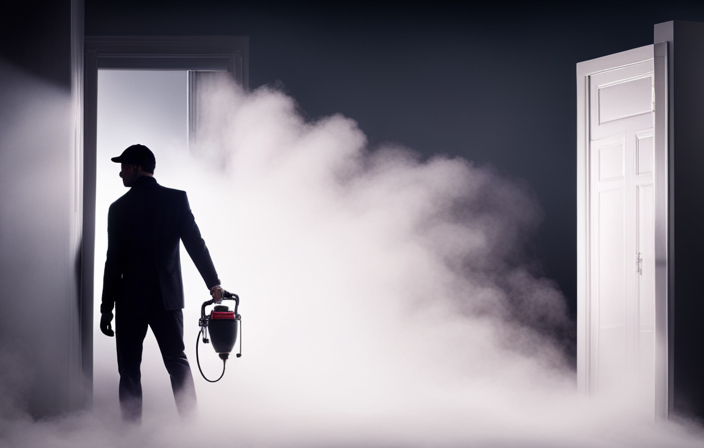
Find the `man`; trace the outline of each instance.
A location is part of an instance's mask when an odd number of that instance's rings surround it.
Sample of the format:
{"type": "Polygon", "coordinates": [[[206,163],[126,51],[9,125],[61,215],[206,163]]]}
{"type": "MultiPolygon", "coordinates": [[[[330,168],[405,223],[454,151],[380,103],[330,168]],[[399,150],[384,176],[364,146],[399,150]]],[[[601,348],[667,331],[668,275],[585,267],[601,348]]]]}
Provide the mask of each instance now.
{"type": "Polygon", "coordinates": [[[108,248],[104,274],[100,328],[104,334],[111,337],[116,334],[116,345],[120,378],[119,395],[123,420],[140,422],[142,413],[141,364],[142,346],[148,327],[152,329],[170,377],[178,411],[183,417],[195,411],[196,401],[194,385],[183,341],[183,316],[184,298],[179,255],[179,241],[183,241],[184,245],[214,298],[221,301],[223,291],[210,255],[190,209],[186,193],[159,185],[153,175],[156,163],[154,155],[145,145],[129,146],[120,156],[110,160],[121,164],[120,176],[125,187],[132,188],[110,206],[108,217],[108,248]],[[112,332],[113,305],[116,311],[116,332],[112,332]]]}

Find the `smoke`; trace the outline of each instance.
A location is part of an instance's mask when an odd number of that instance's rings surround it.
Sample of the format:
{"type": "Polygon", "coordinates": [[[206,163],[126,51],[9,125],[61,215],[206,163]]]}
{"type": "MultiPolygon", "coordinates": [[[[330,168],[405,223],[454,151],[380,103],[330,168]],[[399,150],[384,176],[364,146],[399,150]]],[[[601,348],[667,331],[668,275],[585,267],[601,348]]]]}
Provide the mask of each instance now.
{"type": "MultiPolygon", "coordinates": [[[[165,371],[153,342],[148,342],[144,360],[145,420],[141,427],[124,427],[119,423],[113,341],[96,334],[96,404],[94,410],[45,422],[32,422],[20,416],[2,421],[0,444],[7,446],[168,446],[339,447],[426,446],[541,447],[701,446],[699,430],[632,415],[626,403],[588,401],[576,394],[575,375],[568,357],[574,325],[566,316],[564,298],[553,281],[543,277],[530,249],[531,238],[541,218],[537,199],[518,181],[506,179],[490,168],[442,155],[425,161],[410,150],[394,144],[368,149],[364,134],[351,119],[338,115],[306,122],[290,95],[266,87],[247,94],[231,83],[205,85],[205,108],[198,145],[191,154],[174,142],[167,151],[153,146],[158,160],[156,176],[163,185],[188,190],[190,202],[225,288],[240,295],[243,320],[243,358],[230,360],[224,380],[212,386],[198,377],[194,351],[200,302],[209,297],[191,262],[184,260],[187,303],[185,336],[195,375],[201,415],[197,421],[181,422],[176,416],[165,371]]],[[[220,363],[207,345],[201,351],[203,368],[211,377],[219,373],[220,363]]],[[[105,251],[97,243],[98,263],[105,251]]],[[[118,185],[114,166],[109,176],[118,185]]]]}
{"type": "Polygon", "coordinates": [[[75,358],[67,362],[67,357],[77,353],[70,348],[78,346],[78,321],[68,310],[75,306],[77,265],[75,261],[78,248],[77,230],[80,219],[76,205],[79,177],[77,173],[78,146],[74,135],[77,112],[70,87],[49,83],[0,58],[0,300],[0,362],[3,367],[0,376],[0,415],[12,414],[19,409],[39,413],[53,413],[69,402],[69,389],[76,386],[76,368],[52,368],[58,364],[79,363],[75,358]],[[52,387],[53,382],[67,385],[61,389],[52,387]],[[28,324],[28,313],[33,324],[28,324]]]}

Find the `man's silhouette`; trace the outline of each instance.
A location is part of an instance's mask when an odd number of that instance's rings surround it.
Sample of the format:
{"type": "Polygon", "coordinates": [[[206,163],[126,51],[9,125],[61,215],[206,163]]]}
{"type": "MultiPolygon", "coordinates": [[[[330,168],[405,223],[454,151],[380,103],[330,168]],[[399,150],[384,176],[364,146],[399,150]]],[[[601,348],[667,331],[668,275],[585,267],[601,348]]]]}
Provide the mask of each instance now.
{"type": "Polygon", "coordinates": [[[104,274],[100,329],[107,337],[116,334],[118,366],[120,376],[119,395],[123,420],[141,422],[142,398],[140,366],[142,355],[142,345],[148,326],[152,329],[170,377],[178,411],[184,417],[195,409],[196,401],[194,385],[183,341],[183,317],[184,297],[180,267],[179,242],[183,241],[185,247],[215,299],[221,299],[223,291],[208,250],[196,224],[185,192],[162,187],[153,176],[156,163],[153,153],[144,145],[132,145],[111,161],[121,164],[120,176],[125,186],[132,188],[110,206],[108,217],[108,248],[104,274]],[[116,313],[116,333],[111,328],[113,305],[116,313]]]}

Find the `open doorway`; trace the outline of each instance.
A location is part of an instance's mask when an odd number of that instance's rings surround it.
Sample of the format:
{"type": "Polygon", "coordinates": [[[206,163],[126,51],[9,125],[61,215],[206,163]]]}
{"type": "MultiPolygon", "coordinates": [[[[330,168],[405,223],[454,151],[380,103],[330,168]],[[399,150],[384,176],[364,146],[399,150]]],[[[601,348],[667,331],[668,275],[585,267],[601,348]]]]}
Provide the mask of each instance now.
{"type": "MultiPolygon", "coordinates": [[[[118,177],[119,165],[110,160],[132,144],[140,143],[150,147],[156,156],[158,165],[155,176],[162,185],[180,189],[186,188],[179,184],[179,177],[189,170],[184,162],[188,149],[187,138],[188,112],[187,108],[188,92],[188,72],[182,71],[100,70],[98,76],[98,120],[96,170],[96,216],[94,314],[95,321],[100,320],[99,310],[101,297],[103,269],[107,247],[107,215],[110,204],[128,191],[118,177]]],[[[118,377],[114,339],[104,337],[94,324],[94,366],[95,372],[94,393],[98,401],[117,402],[117,389],[118,377]]],[[[169,382],[164,380],[165,371],[159,350],[153,335],[149,332],[144,345],[143,368],[145,372],[158,371],[158,375],[144,375],[145,394],[171,396],[169,382]]],[[[152,400],[147,397],[146,407],[161,400],[152,400]]],[[[183,266],[187,272],[191,266],[183,266]]],[[[185,276],[187,282],[192,276],[185,276]]]]}
{"type": "MultiPolygon", "coordinates": [[[[109,205],[126,191],[117,175],[118,171],[110,159],[132,144],[139,142],[153,148],[158,160],[158,179],[162,184],[178,188],[178,177],[183,175],[183,167],[178,165],[187,151],[189,126],[188,97],[195,91],[188,81],[188,70],[228,72],[242,87],[248,87],[248,37],[86,37],[84,95],[83,220],[81,268],[81,354],[84,386],[90,397],[94,389],[100,393],[116,393],[116,383],[110,375],[117,377],[114,340],[96,339],[95,311],[102,285],[102,273],[106,250],[106,218],[109,205]],[[110,374],[94,385],[94,367],[100,362],[110,374]],[[108,89],[102,93],[99,106],[98,91],[104,87],[108,89]],[[98,120],[99,108],[106,116],[98,120]],[[105,381],[110,382],[110,388],[100,386],[105,381]],[[98,130],[100,122],[108,126],[98,130]]],[[[155,341],[146,342],[144,359],[162,366],[158,352],[155,341]]],[[[190,280],[187,270],[196,268],[183,263],[184,284],[190,280]]],[[[165,386],[162,382],[149,388],[160,394],[165,386]]]]}

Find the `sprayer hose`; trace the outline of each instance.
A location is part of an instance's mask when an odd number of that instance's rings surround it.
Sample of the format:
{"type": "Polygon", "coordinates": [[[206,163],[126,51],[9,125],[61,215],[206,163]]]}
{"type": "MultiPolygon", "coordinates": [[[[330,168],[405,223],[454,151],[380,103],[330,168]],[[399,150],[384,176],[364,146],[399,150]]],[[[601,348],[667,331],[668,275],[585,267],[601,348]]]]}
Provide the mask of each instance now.
{"type": "Polygon", "coordinates": [[[199,346],[200,338],[203,332],[203,328],[197,335],[196,348],[196,358],[198,367],[201,374],[204,379],[209,382],[213,383],[217,382],[224,376],[226,364],[226,360],[223,359],[223,369],[220,377],[214,380],[208,379],[203,372],[199,360],[199,346]]]}

